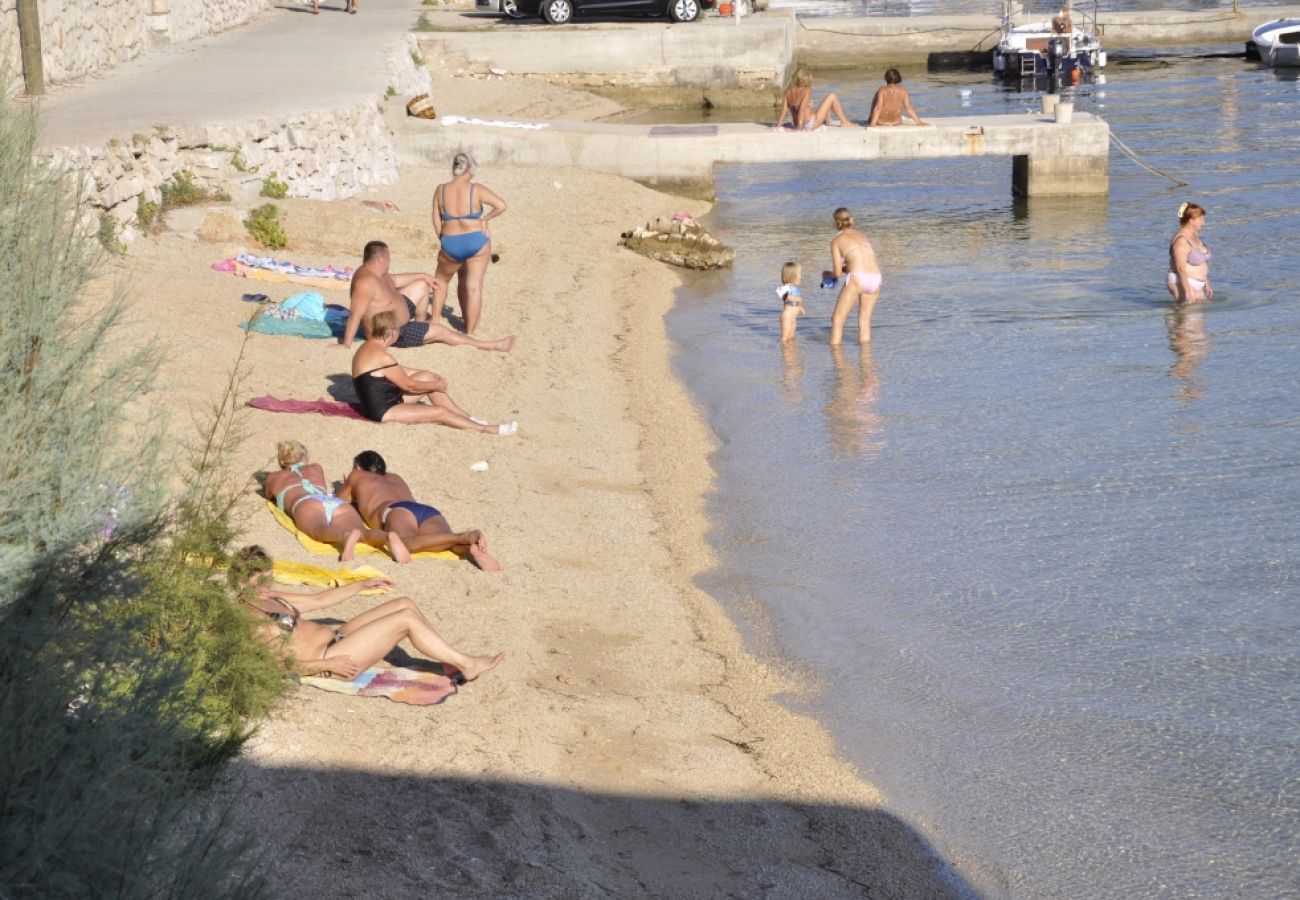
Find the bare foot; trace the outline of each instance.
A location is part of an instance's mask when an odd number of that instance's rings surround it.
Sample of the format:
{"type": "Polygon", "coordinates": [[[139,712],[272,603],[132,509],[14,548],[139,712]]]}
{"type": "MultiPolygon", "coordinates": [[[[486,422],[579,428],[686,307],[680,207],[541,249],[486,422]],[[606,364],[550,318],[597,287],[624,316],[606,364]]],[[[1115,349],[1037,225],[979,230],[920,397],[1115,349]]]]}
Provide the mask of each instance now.
{"type": "Polygon", "coordinates": [[[512,335],[492,342],[488,349],[504,352],[510,352],[516,344],[516,337],[512,335]]]}
{"type": "Polygon", "coordinates": [[[458,667],[443,663],[445,668],[457,669],[465,682],[472,681],[496,667],[502,662],[505,656],[505,652],[501,652],[493,656],[481,656],[467,657],[467,665],[458,667]]]}
{"type": "Polygon", "coordinates": [[[403,565],[411,562],[411,554],[400,537],[396,532],[386,532],[387,540],[390,553],[395,562],[403,565]]]}
{"type": "Polygon", "coordinates": [[[339,557],[340,561],[346,562],[354,560],[355,555],[355,549],[362,533],[359,529],[354,529],[348,533],[339,557]]]}
{"type": "Polygon", "coordinates": [[[498,561],[488,553],[485,547],[479,543],[469,545],[468,553],[473,562],[483,571],[501,571],[502,567],[498,561]]]}

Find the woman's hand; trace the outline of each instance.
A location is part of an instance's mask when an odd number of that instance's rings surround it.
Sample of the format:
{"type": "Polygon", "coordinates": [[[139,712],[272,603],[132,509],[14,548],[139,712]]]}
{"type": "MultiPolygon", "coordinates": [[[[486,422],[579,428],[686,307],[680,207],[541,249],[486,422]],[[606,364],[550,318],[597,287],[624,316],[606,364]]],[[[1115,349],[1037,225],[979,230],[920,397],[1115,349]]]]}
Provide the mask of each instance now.
{"type": "Polygon", "coordinates": [[[326,673],[331,674],[346,680],[351,680],[361,673],[361,667],[348,655],[329,656],[324,660],[326,673]]]}
{"type": "Polygon", "coordinates": [[[386,577],[373,577],[365,580],[360,583],[360,589],[375,589],[380,588],[384,589],[391,588],[395,583],[386,577]]]}

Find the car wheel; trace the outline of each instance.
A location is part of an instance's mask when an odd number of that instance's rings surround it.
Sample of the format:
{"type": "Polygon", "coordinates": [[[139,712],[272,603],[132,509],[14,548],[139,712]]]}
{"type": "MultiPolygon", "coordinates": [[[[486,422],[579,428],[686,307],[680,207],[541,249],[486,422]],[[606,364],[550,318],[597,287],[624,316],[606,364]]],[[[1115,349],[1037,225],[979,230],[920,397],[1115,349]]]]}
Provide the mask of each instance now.
{"type": "Polygon", "coordinates": [[[516,0],[501,0],[501,10],[504,15],[511,19],[519,19],[525,16],[520,12],[516,0]]]}
{"type": "Polygon", "coordinates": [[[671,19],[676,22],[690,22],[698,18],[700,10],[698,0],[669,0],[669,14],[671,19]]]}
{"type": "MultiPolygon", "coordinates": [[[[540,11],[543,19],[549,24],[555,25],[569,23],[573,17],[574,9],[572,0],[543,0],[540,11]]],[[[679,0],[680,3],[686,0],[679,0]]]]}

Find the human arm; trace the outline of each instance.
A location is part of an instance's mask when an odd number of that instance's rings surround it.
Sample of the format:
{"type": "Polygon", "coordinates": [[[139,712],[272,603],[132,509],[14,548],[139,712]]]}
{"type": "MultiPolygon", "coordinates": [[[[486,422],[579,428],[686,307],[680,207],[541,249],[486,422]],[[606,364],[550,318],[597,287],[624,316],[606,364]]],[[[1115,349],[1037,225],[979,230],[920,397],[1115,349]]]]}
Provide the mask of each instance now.
{"type": "Polygon", "coordinates": [[[443,221],[441,212],[442,206],[441,198],[442,196],[442,184],[435,189],[432,201],[432,207],[431,218],[434,231],[436,236],[441,237],[443,226],[443,221]]]}
{"type": "Polygon", "coordinates": [[[309,612],[329,607],[353,598],[363,590],[378,588],[389,588],[394,584],[388,578],[375,577],[364,580],[307,594],[269,592],[271,596],[283,597],[302,613],[309,612]]]}
{"type": "Polygon", "coordinates": [[[382,375],[405,393],[412,394],[425,394],[447,390],[447,380],[442,376],[420,370],[413,370],[397,365],[382,370],[382,375]]]}
{"type": "Polygon", "coordinates": [[[880,115],[882,106],[881,102],[881,90],[878,88],[873,97],[871,110],[868,122],[868,127],[877,125],[880,115]]]}
{"type": "Polygon", "coordinates": [[[498,195],[483,184],[479,183],[477,192],[481,205],[490,207],[490,211],[484,213],[480,221],[484,223],[503,214],[508,208],[506,202],[498,195]]]}
{"type": "Polygon", "coordinates": [[[1185,302],[1191,299],[1193,295],[1188,273],[1187,257],[1191,248],[1190,242],[1180,234],[1175,237],[1171,245],[1171,253],[1173,268],[1178,284],[1180,301],[1185,302]]]}
{"type": "Polygon", "coordinates": [[[320,659],[295,660],[300,674],[309,676],[316,675],[333,675],[350,681],[362,672],[361,667],[349,656],[345,653],[320,659]]]}
{"type": "Polygon", "coordinates": [[[335,493],[335,496],[350,503],[354,502],[354,482],[355,468],[345,479],[343,483],[335,493]]]}
{"type": "Polygon", "coordinates": [[[789,92],[785,92],[782,97],[781,105],[773,130],[782,130],[785,117],[789,113],[794,114],[789,102],[789,92]]]}
{"type": "Polygon", "coordinates": [[[364,319],[366,312],[375,294],[375,286],[371,275],[359,273],[353,277],[350,290],[350,303],[348,320],[339,345],[345,348],[350,348],[364,319]]]}
{"type": "Polygon", "coordinates": [[[402,273],[389,275],[392,280],[395,288],[400,292],[405,288],[415,283],[424,283],[432,290],[439,286],[440,283],[435,276],[427,273],[402,273]]]}
{"type": "Polygon", "coordinates": [[[832,266],[829,275],[838,280],[842,275],[844,268],[844,262],[839,243],[838,238],[831,241],[832,266]]]}
{"type": "Polygon", "coordinates": [[[926,124],[916,112],[910,102],[910,97],[904,88],[903,97],[903,104],[907,113],[917,125],[924,125],[926,124]]]}

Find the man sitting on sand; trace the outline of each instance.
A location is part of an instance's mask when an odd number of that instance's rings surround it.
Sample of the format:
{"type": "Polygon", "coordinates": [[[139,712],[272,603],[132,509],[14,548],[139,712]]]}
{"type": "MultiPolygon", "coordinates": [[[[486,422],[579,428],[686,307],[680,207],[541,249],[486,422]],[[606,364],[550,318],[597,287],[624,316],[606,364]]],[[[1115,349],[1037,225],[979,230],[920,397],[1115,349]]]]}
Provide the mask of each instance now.
{"type": "Polygon", "coordinates": [[[399,475],[387,473],[385,460],[377,451],[367,450],[354,457],[354,466],[338,492],[339,498],[354,503],[366,522],[381,523],[383,528],[397,534],[410,552],[448,550],[469,558],[485,571],[499,571],[503,567],[487,552],[485,536],[478,529],[454,533],[444,516],[434,507],[416,502],[406,482],[399,475]]]}
{"type": "Polygon", "coordinates": [[[369,328],[373,316],[384,311],[392,312],[397,318],[400,336],[394,346],[401,348],[439,342],[455,346],[466,345],[485,350],[510,351],[516,342],[513,336],[491,341],[479,340],[457,331],[437,321],[438,312],[429,308],[436,279],[427,273],[390,274],[391,257],[388,245],[380,241],[371,241],[364,246],[362,263],[353,275],[350,291],[350,314],[341,345],[350,349],[361,324],[369,328]]]}

